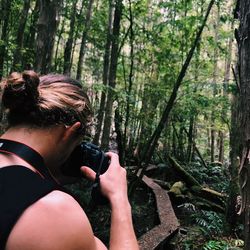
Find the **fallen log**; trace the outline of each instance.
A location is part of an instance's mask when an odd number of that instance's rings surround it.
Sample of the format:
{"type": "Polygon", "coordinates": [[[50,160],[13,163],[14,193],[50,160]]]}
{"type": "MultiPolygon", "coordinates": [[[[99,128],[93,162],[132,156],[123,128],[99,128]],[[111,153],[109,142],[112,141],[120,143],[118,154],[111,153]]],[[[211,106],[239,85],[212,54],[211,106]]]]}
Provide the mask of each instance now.
{"type": "Polygon", "coordinates": [[[197,196],[206,200],[212,204],[213,202],[215,206],[215,207],[219,206],[219,210],[223,210],[224,211],[226,204],[225,206],[225,201],[226,195],[206,187],[202,187],[198,181],[188,173],[184,170],[184,169],[173,157],[169,156],[169,161],[171,164],[174,170],[185,184],[189,188],[190,192],[197,196]]]}
{"type": "Polygon", "coordinates": [[[186,171],[184,169],[173,157],[169,156],[168,157],[169,161],[171,164],[173,168],[173,169],[178,175],[185,183],[187,187],[189,187],[196,186],[201,187],[201,186],[197,180],[186,171]]]}
{"type": "MultiPolygon", "coordinates": [[[[223,213],[225,210],[224,204],[220,200],[215,202],[208,199],[206,198],[208,197],[203,198],[200,194],[194,193],[187,188],[183,182],[179,181],[174,183],[168,192],[171,198],[178,204],[187,203],[191,202],[193,204],[197,207],[204,210],[213,211],[223,213]]],[[[202,192],[202,189],[199,191],[202,192]]]]}

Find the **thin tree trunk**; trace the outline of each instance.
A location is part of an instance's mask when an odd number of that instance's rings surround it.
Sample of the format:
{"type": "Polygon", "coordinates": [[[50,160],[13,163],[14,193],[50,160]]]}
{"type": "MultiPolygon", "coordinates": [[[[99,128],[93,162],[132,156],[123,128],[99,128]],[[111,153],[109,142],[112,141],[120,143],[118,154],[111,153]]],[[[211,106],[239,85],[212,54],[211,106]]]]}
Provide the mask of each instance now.
{"type": "Polygon", "coordinates": [[[23,45],[26,48],[28,48],[28,52],[23,54],[23,64],[24,70],[29,70],[33,68],[35,56],[35,38],[37,30],[37,23],[39,16],[39,11],[40,3],[39,5],[40,0],[36,0],[35,6],[32,12],[30,20],[29,30],[23,45]]]}
{"type": "MultiPolygon", "coordinates": [[[[197,155],[200,159],[204,167],[207,168],[207,166],[204,159],[203,158],[199,150],[196,145],[195,141],[194,141],[193,137],[190,137],[191,144],[193,145],[193,149],[197,155]]],[[[184,127],[183,126],[183,131],[185,132],[189,139],[189,131],[186,131],[188,130],[184,127]]]]}
{"type": "Polygon", "coordinates": [[[220,129],[218,132],[218,146],[219,152],[217,153],[219,153],[218,157],[218,161],[222,163],[224,162],[224,135],[222,131],[220,129]]]}
{"type": "Polygon", "coordinates": [[[60,24],[61,28],[59,32],[58,31],[57,41],[55,47],[54,63],[53,70],[56,71],[58,70],[58,65],[60,69],[60,61],[61,63],[60,57],[58,60],[58,55],[60,44],[60,42],[62,38],[62,36],[65,31],[65,18],[64,18],[61,25],[60,24]]]}
{"type": "Polygon", "coordinates": [[[123,139],[122,136],[121,126],[122,122],[122,118],[120,114],[119,113],[119,108],[116,108],[115,113],[115,131],[117,136],[116,137],[116,141],[118,146],[119,158],[120,163],[123,167],[124,163],[124,159],[122,156],[121,158],[122,154],[122,153],[124,150],[122,139],[123,139]]]}
{"type": "Polygon", "coordinates": [[[172,121],[172,129],[173,127],[172,134],[172,154],[175,158],[177,154],[177,152],[176,147],[177,149],[176,143],[177,145],[176,141],[177,137],[177,133],[175,127],[174,128],[174,124],[172,121]]]}
{"type": "Polygon", "coordinates": [[[123,146],[124,144],[123,158],[125,158],[126,149],[128,132],[128,128],[130,116],[130,98],[132,97],[130,97],[132,89],[134,72],[133,73],[134,63],[134,39],[133,20],[133,16],[132,9],[131,0],[129,0],[129,9],[130,27],[130,65],[129,80],[129,84],[126,95],[127,96],[126,101],[127,102],[126,107],[126,111],[124,127],[123,146]]]}
{"type": "Polygon", "coordinates": [[[194,122],[194,118],[193,113],[190,117],[189,124],[189,128],[187,136],[188,136],[188,140],[187,155],[187,159],[189,163],[192,161],[192,157],[193,143],[193,136],[194,122]]]}
{"type": "Polygon", "coordinates": [[[76,16],[77,4],[77,0],[74,0],[73,5],[73,9],[71,13],[70,24],[70,28],[68,37],[65,48],[64,53],[64,71],[63,69],[64,74],[70,75],[71,63],[71,59],[73,43],[75,26],[76,16]]]}
{"type": "MultiPolygon", "coordinates": [[[[211,127],[211,133],[210,140],[211,138],[210,148],[211,146],[210,151],[210,155],[211,153],[210,157],[211,157],[210,161],[213,162],[215,161],[215,140],[216,132],[214,128],[214,117],[213,117],[211,119],[212,124],[211,127]]],[[[212,115],[213,116],[213,113],[212,115]]]]}
{"type": "Polygon", "coordinates": [[[38,33],[37,34],[36,49],[35,70],[40,73],[45,74],[49,72],[51,67],[52,58],[55,38],[56,32],[58,26],[59,20],[59,12],[61,5],[62,0],[40,0],[40,13],[37,28],[38,33]]]}
{"type": "Polygon", "coordinates": [[[70,65],[70,69],[72,68],[74,56],[75,51],[77,43],[77,41],[79,34],[80,27],[82,26],[82,22],[81,17],[83,12],[84,6],[84,2],[83,0],[81,6],[78,16],[77,14],[76,27],[74,37],[73,46],[71,56],[70,65]]]}
{"type": "Polygon", "coordinates": [[[211,10],[215,0],[212,0],[209,4],[205,17],[200,28],[197,33],[196,37],[192,46],[188,54],[185,62],[180,72],[173,89],[160,121],[157,127],[149,141],[147,145],[147,149],[145,152],[143,159],[145,164],[143,170],[142,172],[141,170],[140,178],[142,178],[151,158],[153,154],[156,145],[162,131],[164,127],[166,127],[169,117],[170,112],[172,109],[177,96],[177,93],[184,77],[185,77],[186,72],[192,58],[195,50],[199,42],[202,33],[211,10]]]}
{"type": "Polygon", "coordinates": [[[17,33],[16,44],[16,49],[13,58],[13,62],[12,71],[20,71],[21,69],[22,63],[22,54],[23,42],[25,26],[27,21],[28,13],[28,12],[30,8],[30,0],[24,0],[24,3],[22,11],[20,18],[19,25],[17,33]]]}
{"type": "Polygon", "coordinates": [[[6,48],[8,40],[7,31],[8,31],[9,21],[9,17],[11,9],[11,1],[5,0],[3,0],[2,3],[2,7],[3,23],[1,37],[2,42],[0,45],[0,80],[2,79],[3,75],[5,58],[6,54],[6,48]]]}
{"type": "MultiPolygon", "coordinates": [[[[213,76],[213,97],[215,97],[217,93],[217,89],[218,71],[218,32],[220,17],[220,8],[218,4],[217,6],[217,12],[216,19],[214,27],[214,40],[215,44],[214,51],[214,56],[213,61],[214,65],[213,76]]],[[[212,112],[211,117],[211,145],[210,143],[211,149],[210,148],[211,156],[211,162],[214,162],[215,160],[215,139],[216,135],[215,126],[215,117],[214,112],[212,112]]]]}
{"type": "MultiPolygon", "coordinates": [[[[112,29],[113,15],[114,9],[113,0],[110,0],[109,5],[109,15],[107,29],[107,33],[106,40],[104,57],[103,64],[103,83],[104,89],[107,85],[109,76],[110,56],[110,53],[112,33],[112,29]]],[[[97,118],[97,124],[96,131],[93,142],[98,145],[99,145],[99,141],[101,133],[101,127],[102,129],[104,115],[106,100],[106,90],[105,88],[101,94],[101,99],[98,113],[97,118]]]]}
{"type": "Polygon", "coordinates": [[[105,116],[103,132],[102,138],[101,145],[103,149],[108,149],[110,133],[111,129],[112,119],[112,115],[114,96],[114,91],[116,84],[116,75],[119,53],[118,55],[119,45],[120,27],[120,23],[122,15],[122,0],[116,0],[115,5],[115,9],[113,27],[112,45],[111,52],[110,66],[109,73],[109,87],[110,87],[108,92],[106,105],[105,116]]]}
{"type": "Polygon", "coordinates": [[[76,78],[79,80],[80,80],[82,76],[82,72],[83,62],[85,52],[86,44],[87,37],[90,26],[91,17],[93,6],[94,0],[89,0],[89,2],[86,15],[85,24],[83,31],[81,44],[79,56],[77,70],[77,74],[76,78]]]}
{"type": "MultiPolygon", "coordinates": [[[[232,58],[232,52],[233,38],[230,38],[228,44],[228,53],[225,59],[225,71],[223,85],[223,95],[224,97],[228,96],[228,86],[230,78],[230,74],[232,58]]],[[[221,130],[220,150],[219,157],[219,161],[223,163],[224,161],[224,138],[225,136],[223,132],[221,130]],[[223,141],[223,145],[222,143],[223,141]]],[[[222,120],[225,121],[226,119],[227,113],[226,115],[227,110],[227,106],[224,104],[222,108],[222,120]]],[[[230,29],[233,30],[234,24],[232,21],[230,29]]]]}

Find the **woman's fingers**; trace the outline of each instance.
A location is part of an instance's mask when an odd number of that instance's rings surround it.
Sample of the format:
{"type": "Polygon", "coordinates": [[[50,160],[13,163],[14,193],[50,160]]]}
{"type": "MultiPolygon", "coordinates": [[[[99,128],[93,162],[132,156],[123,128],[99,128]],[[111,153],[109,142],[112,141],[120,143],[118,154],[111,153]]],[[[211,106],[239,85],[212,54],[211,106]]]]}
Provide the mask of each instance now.
{"type": "Polygon", "coordinates": [[[80,169],[82,173],[83,173],[85,177],[92,181],[94,181],[96,176],[96,173],[90,168],[86,166],[82,166],[80,169]]]}

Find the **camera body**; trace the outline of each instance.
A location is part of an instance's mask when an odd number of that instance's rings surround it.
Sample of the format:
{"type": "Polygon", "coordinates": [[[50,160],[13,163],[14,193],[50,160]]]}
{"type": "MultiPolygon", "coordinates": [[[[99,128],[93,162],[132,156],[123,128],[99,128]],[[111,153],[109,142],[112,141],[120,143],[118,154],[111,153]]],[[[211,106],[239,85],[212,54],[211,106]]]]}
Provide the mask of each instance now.
{"type": "Polygon", "coordinates": [[[97,173],[102,174],[108,169],[109,165],[109,157],[105,155],[103,151],[97,146],[91,143],[87,142],[82,143],[76,147],[67,160],[62,166],[61,169],[63,174],[67,176],[76,177],[82,177],[81,170],[80,172],[80,167],[85,166],[90,167],[93,171],[97,173]]]}

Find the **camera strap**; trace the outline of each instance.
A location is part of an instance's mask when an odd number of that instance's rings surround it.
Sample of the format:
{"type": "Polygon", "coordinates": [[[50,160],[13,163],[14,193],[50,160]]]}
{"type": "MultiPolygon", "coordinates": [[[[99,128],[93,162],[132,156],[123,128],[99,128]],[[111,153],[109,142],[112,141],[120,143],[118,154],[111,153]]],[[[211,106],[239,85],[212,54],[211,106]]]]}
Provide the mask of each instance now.
{"type": "Polygon", "coordinates": [[[56,181],[51,175],[49,171],[44,162],[44,160],[42,156],[36,151],[30,147],[22,143],[15,141],[4,139],[0,139],[0,152],[8,153],[13,154],[17,156],[22,159],[35,168],[42,177],[45,178],[52,180],[55,182],[56,181]]]}
{"type": "Polygon", "coordinates": [[[97,187],[95,186],[100,185],[100,179],[101,169],[103,162],[104,158],[104,154],[102,152],[101,157],[98,168],[96,172],[96,175],[95,180],[93,186],[93,187],[97,187]]]}
{"type": "Polygon", "coordinates": [[[104,159],[104,153],[102,153],[101,156],[100,162],[98,168],[96,172],[96,175],[94,183],[92,187],[92,193],[91,191],[92,201],[93,201],[95,205],[105,205],[109,203],[108,199],[101,194],[100,185],[100,178],[101,170],[104,159]]]}

